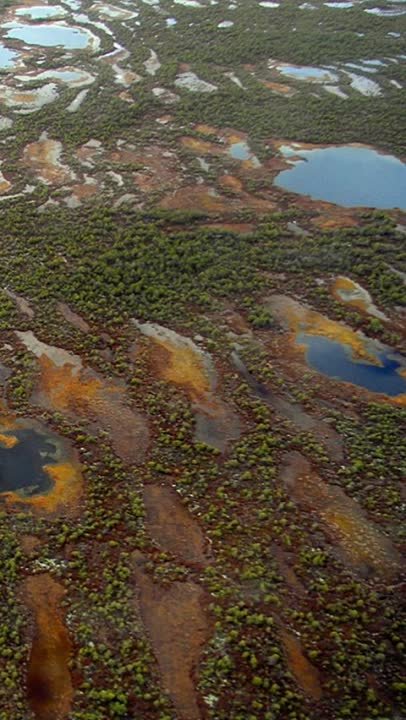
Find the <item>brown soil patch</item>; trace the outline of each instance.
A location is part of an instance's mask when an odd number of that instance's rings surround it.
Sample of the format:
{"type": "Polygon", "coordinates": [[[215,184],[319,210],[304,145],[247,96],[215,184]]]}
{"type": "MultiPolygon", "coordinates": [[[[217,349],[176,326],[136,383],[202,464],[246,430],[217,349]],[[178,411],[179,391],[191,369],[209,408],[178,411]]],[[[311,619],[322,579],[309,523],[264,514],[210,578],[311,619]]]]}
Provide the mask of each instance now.
{"type": "Polygon", "coordinates": [[[23,551],[27,556],[31,557],[35,555],[37,549],[41,546],[41,542],[39,538],[32,535],[27,534],[20,537],[20,544],[23,551]]]}
{"type": "Polygon", "coordinates": [[[0,170],[0,194],[4,194],[8,192],[12,186],[12,185],[4,176],[0,170]]]}
{"type": "MultiPolygon", "coordinates": [[[[125,462],[138,464],[143,461],[148,444],[149,436],[146,420],[138,413],[129,408],[126,402],[125,387],[106,380],[101,376],[82,366],[80,357],[59,348],[47,345],[39,340],[30,332],[17,333],[18,337],[29,350],[35,354],[39,361],[40,377],[32,401],[44,408],[58,411],[71,416],[79,416],[90,422],[95,422],[98,427],[109,434],[115,452],[125,462]]],[[[65,475],[66,468],[60,467],[55,480],[65,475]]]]}
{"type": "Polygon", "coordinates": [[[180,210],[193,210],[208,214],[213,213],[225,215],[231,215],[242,209],[248,208],[263,214],[273,211],[275,209],[275,205],[272,201],[248,194],[243,192],[238,198],[232,198],[218,194],[214,189],[203,185],[192,185],[180,188],[174,192],[164,197],[159,204],[163,209],[180,210]]]}
{"type": "Polygon", "coordinates": [[[140,155],[132,150],[125,149],[121,149],[112,152],[109,156],[109,160],[114,163],[139,165],[143,163],[140,160],[140,155]]]}
{"type": "Polygon", "coordinates": [[[65,593],[64,588],[48,574],[39,574],[26,578],[23,589],[25,602],[32,612],[35,620],[35,630],[28,664],[27,689],[29,704],[37,720],[64,720],[69,715],[74,692],[69,667],[69,663],[72,652],[72,644],[67,630],[61,617],[60,603],[65,593]]]}
{"type": "Polygon", "coordinates": [[[30,319],[34,318],[34,310],[26,299],[10,290],[11,289],[6,289],[5,292],[8,297],[14,301],[19,311],[30,319]]]}
{"type": "Polygon", "coordinates": [[[295,92],[293,88],[287,85],[269,81],[263,80],[259,80],[263,85],[274,92],[284,95],[291,95],[295,92]]]}
{"type": "Polygon", "coordinates": [[[86,321],[78,314],[71,310],[67,304],[58,301],[57,306],[58,311],[68,323],[72,325],[77,329],[84,333],[90,333],[90,327],[86,321]]]}
{"type": "Polygon", "coordinates": [[[93,183],[89,183],[77,184],[72,186],[72,195],[80,201],[88,199],[95,196],[99,192],[100,188],[97,182],[93,183]]]}
{"type": "Polygon", "coordinates": [[[207,225],[207,229],[222,230],[231,232],[244,234],[247,233],[252,233],[257,227],[252,223],[226,223],[211,223],[207,225]]]}
{"type": "Polygon", "coordinates": [[[303,584],[298,578],[292,567],[290,565],[283,550],[278,545],[274,544],[272,547],[273,554],[278,564],[279,571],[285,581],[292,590],[299,595],[305,595],[307,591],[303,584]]]}
{"type": "Polygon", "coordinates": [[[169,337],[154,338],[151,348],[151,362],[158,376],[166,381],[184,389],[193,405],[196,421],[196,428],[195,439],[219,450],[224,453],[229,442],[236,439],[240,436],[240,424],[237,416],[232,409],[214,395],[214,367],[210,370],[207,358],[199,352],[197,346],[193,348],[193,343],[187,343],[187,338],[179,337],[179,341],[171,341],[169,337]]]}
{"type": "Polygon", "coordinates": [[[44,355],[40,358],[41,374],[37,398],[42,406],[84,417],[89,420],[95,420],[100,427],[110,435],[114,449],[122,460],[132,463],[138,463],[143,460],[148,442],[148,432],[146,428],[145,421],[125,404],[124,388],[107,382],[89,371],[83,370],[76,374],[74,367],[69,365],[57,366],[44,355]]]}
{"type": "Polygon", "coordinates": [[[114,163],[133,165],[141,170],[133,175],[133,179],[137,186],[144,192],[157,191],[172,188],[176,185],[181,176],[179,163],[175,155],[159,146],[145,148],[139,151],[122,148],[111,153],[108,159],[114,163]]]}
{"type": "Polygon", "coordinates": [[[343,212],[332,215],[332,213],[330,212],[327,214],[320,215],[312,220],[312,222],[315,226],[324,230],[333,230],[341,228],[350,227],[355,227],[359,224],[356,218],[343,212]]]}
{"type": "Polygon", "coordinates": [[[182,146],[198,154],[209,155],[214,155],[216,156],[224,154],[225,150],[224,146],[214,143],[200,139],[192,137],[182,137],[181,140],[182,146]]]}
{"type": "Polygon", "coordinates": [[[300,504],[317,513],[331,542],[340,546],[344,560],[363,574],[374,572],[388,579],[401,570],[401,558],[389,539],[376,528],[366,517],[357,502],[349,497],[337,486],[327,484],[313,471],[309,462],[299,452],[289,452],[285,457],[285,463],[281,474],[282,478],[295,500],[300,504]]]}
{"type": "Polygon", "coordinates": [[[37,142],[34,142],[27,145],[24,151],[24,160],[25,164],[32,168],[38,178],[46,184],[57,185],[62,185],[70,182],[73,178],[73,174],[71,170],[60,163],[60,158],[62,151],[62,144],[58,141],[47,139],[41,139],[37,142]]]}
{"type": "Polygon", "coordinates": [[[242,181],[238,178],[234,176],[228,175],[222,175],[218,181],[221,187],[234,191],[236,193],[241,193],[243,190],[243,185],[242,181]]]}
{"type": "Polygon", "coordinates": [[[337,462],[342,462],[344,458],[342,438],[329,424],[319,417],[314,417],[303,410],[300,404],[291,402],[283,397],[272,391],[266,386],[257,382],[253,375],[248,371],[245,365],[237,353],[232,353],[232,359],[237,369],[246,381],[256,397],[282,417],[289,421],[302,431],[313,433],[317,438],[326,448],[331,459],[337,462]]]}
{"type": "Polygon", "coordinates": [[[207,563],[205,538],[199,525],[183,503],[176,491],[168,487],[147,485],[144,490],[144,501],[146,513],[146,529],[151,536],[163,550],[168,551],[175,555],[186,564],[197,564],[201,565],[207,563]]]}
{"type": "Polygon", "coordinates": [[[219,134],[219,130],[216,128],[212,126],[205,124],[201,123],[203,124],[198,124],[195,126],[195,130],[200,133],[204,135],[209,135],[216,136],[219,134]]]}
{"type": "Polygon", "coordinates": [[[241,427],[238,415],[225,403],[221,400],[216,398],[211,394],[206,399],[201,401],[194,407],[196,423],[195,439],[217,449],[221,452],[225,452],[229,443],[238,439],[241,434],[241,427]]]}
{"type": "Polygon", "coordinates": [[[322,696],[322,692],[318,670],[313,666],[305,656],[299,639],[284,629],[280,629],[280,638],[284,649],[288,667],[295,679],[297,683],[305,693],[315,701],[319,701],[322,696]]]}
{"type": "Polygon", "coordinates": [[[184,388],[192,401],[197,402],[205,398],[212,388],[212,383],[207,368],[205,367],[203,358],[199,355],[198,350],[188,345],[179,343],[172,342],[168,339],[154,339],[151,345],[150,355],[152,364],[157,372],[158,376],[168,382],[184,388]]]}
{"type": "Polygon", "coordinates": [[[144,571],[142,558],[137,554],[134,558],[134,576],[137,589],[141,615],[158,663],[164,686],[174,704],[179,720],[201,720],[202,714],[199,708],[195,679],[198,668],[203,646],[209,637],[209,625],[205,607],[205,592],[193,582],[174,582],[167,588],[153,582],[149,575],[144,571]]]}

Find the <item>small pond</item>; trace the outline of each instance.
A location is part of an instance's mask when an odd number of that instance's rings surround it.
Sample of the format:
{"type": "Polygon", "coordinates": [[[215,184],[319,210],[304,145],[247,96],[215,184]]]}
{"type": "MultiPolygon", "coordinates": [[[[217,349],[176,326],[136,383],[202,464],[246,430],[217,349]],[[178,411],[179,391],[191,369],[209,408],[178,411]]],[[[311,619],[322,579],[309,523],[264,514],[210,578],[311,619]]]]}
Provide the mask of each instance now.
{"type": "Polygon", "coordinates": [[[0,42],[0,70],[9,68],[15,65],[18,57],[18,53],[6,47],[0,42]]]}
{"type": "Polygon", "coordinates": [[[310,196],[315,199],[329,202],[347,207],[406,208],[406,165],[394,156],[381,154],[369,148],[344,146],[306,150],[285,146],[280,150],[285,157],[292,157],[292,167],[279,173],[274,181],[276,185],[285,190],[310,196]]]}
{"type": "Polygon", "coordinates": [[[391,352],[389,348],[382,347],[376,354],[376,358],[380,361],[382,365],[376,365],[367,362],[353,359],[350,350],[347,346],[326,337],[300,333],[296,337],[296,343],[306,346],[306,359],[310,367],[329,377],[356,385],[377,393],[382,393],[392,397],[406,393],[406,378],[400,375],[398,371],[406,368],[406,358],[391,352]]]}
{"type": "Polygon", "coordinates": [[[8,30],[7,37],[18,40],[31,45],[37,45],[45,47],[53,47],[62,46],[66,49],[84,49],[88,47],[91,42],[92,35],[86,30],[61,24],[51,23],[32,25],[13,23],[11,29],[8,30]]]}
{"type": "Polygon", "coordinates": [[[57,447],[54,439],[43,434],[36,429],[26,428],[16,428],[2,435],[3,440],[0,444],[0,492],[17,492],[26,496],[46,493],[51,489],[54,483],[44,468],[44,465],[56,463],[57,447]]]}
{"type": "Polygon", "coordinates": [[[308,66],[278,65],[276,69],[282,74],[288,77],[301,80],[321,82],[338,82],[338,76],[333,72],[327,69],[308,66]]]}
{"type": "Polygon", "coordinates": [[[230,156],[234,159],[242,161],[249,161],[256,167],[260,166],[260,162],[252,152],[248,145],[244,140],[240,142],[236,142],[231,144],[228,151],[230,156]]]}

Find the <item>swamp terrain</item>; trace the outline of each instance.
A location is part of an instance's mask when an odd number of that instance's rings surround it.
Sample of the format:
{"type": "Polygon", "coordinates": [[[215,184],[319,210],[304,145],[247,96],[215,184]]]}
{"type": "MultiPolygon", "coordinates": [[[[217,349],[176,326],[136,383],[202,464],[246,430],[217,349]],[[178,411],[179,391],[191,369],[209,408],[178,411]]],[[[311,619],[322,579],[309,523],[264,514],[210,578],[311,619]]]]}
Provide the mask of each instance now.
{"type": "Polygon", "coordinates": [[[405,717],[403,598],[404,590],[406,431],[406,191],[404,85],[406,7],[401,0],[265,0],[59,0],[0,0],[0,638],[0,720],[400,720],[405,717]]]}

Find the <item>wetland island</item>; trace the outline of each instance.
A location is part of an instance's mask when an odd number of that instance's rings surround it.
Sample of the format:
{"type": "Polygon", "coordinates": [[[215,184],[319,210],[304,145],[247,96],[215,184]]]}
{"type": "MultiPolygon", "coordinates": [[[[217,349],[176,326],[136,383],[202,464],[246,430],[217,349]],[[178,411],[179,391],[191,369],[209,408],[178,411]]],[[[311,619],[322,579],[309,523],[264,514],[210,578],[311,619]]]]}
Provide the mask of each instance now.
{"type": "Polygon", "coordinates": [[[406,134],[405,112],[406,8],[403,0],[57,0],[0,0],[0,720],[401,720],[406,716],[404,662],[406,415],[406,134]]]}

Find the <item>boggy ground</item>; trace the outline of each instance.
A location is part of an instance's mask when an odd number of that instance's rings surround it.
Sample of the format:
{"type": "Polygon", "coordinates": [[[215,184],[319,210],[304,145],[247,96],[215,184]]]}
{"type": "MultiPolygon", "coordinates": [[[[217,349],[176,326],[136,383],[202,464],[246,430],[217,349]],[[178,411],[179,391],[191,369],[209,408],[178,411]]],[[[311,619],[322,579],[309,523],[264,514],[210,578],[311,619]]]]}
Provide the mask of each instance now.
{"type": "MultiPolygon", "coordinates": [[[[0,711],[6,720],[110,720],[140,717],[144,720],[315,720],[401,717],[403,644],[399,624],[402,538],[401,473],[404,461],[405,410],[394,399],[332,380],[310,369],[294,337],[300,324],[309,323],[318,336],[339,339],[365,358],[369,337],[402,352],[404,321],[403,213],[344,208],[285,193],[272,184],[276,174],[287,166],[275,138],[321,144],[365,141],[392,153],[400,153],[399,64],[398,18],[370,16],[363,8],[296,7],[293,33],[291,4],[268,8],[256,2],[196,3],[70,4],[59,10],[64,22],[84,30],[91,43],[84,51],[27,46],[3,36],[4,43],[18,54],[11,69],[2,75],[0,133],[0,251],[3,273],[0,319],[0,376],[7,417],[14,420],[0,434],[1,455],[14,463],[0,479],[15,477],[16,425],[34,420],[65,443],[66,455],[43,471],[52,486],[39,493],[1,493],[0,592],[7,614],[0,624],[0,711]],[[334,65],[343,98],[322,85],[281,76],[282,63],[334,65]],[[383,57],[372,76],[384,96],[365,96],[351,85],[343,62],[383,57]],[[331,14],[340,13],[338,34],[331,14]]],[[[4,11],[4,21],[33,22],[12,7],[4,11]]],[[[37,485],[44,463],[34,465],[37,485]]]]}
{"type": "Polygon", "coordinates": [[[69,634],[63,620],[60,604],[65,594],[65,589],[48,574],[42,573],[37,575],[27,577],[24,583],[23,590],[24,599],[33,614],[34,622],[34,631],[27,672],[27,691],[29,704],[36,718],[40,720],[62,720],[69,717],[73,698],[73,688],[69,664],[73,649],[69,634]]]}

